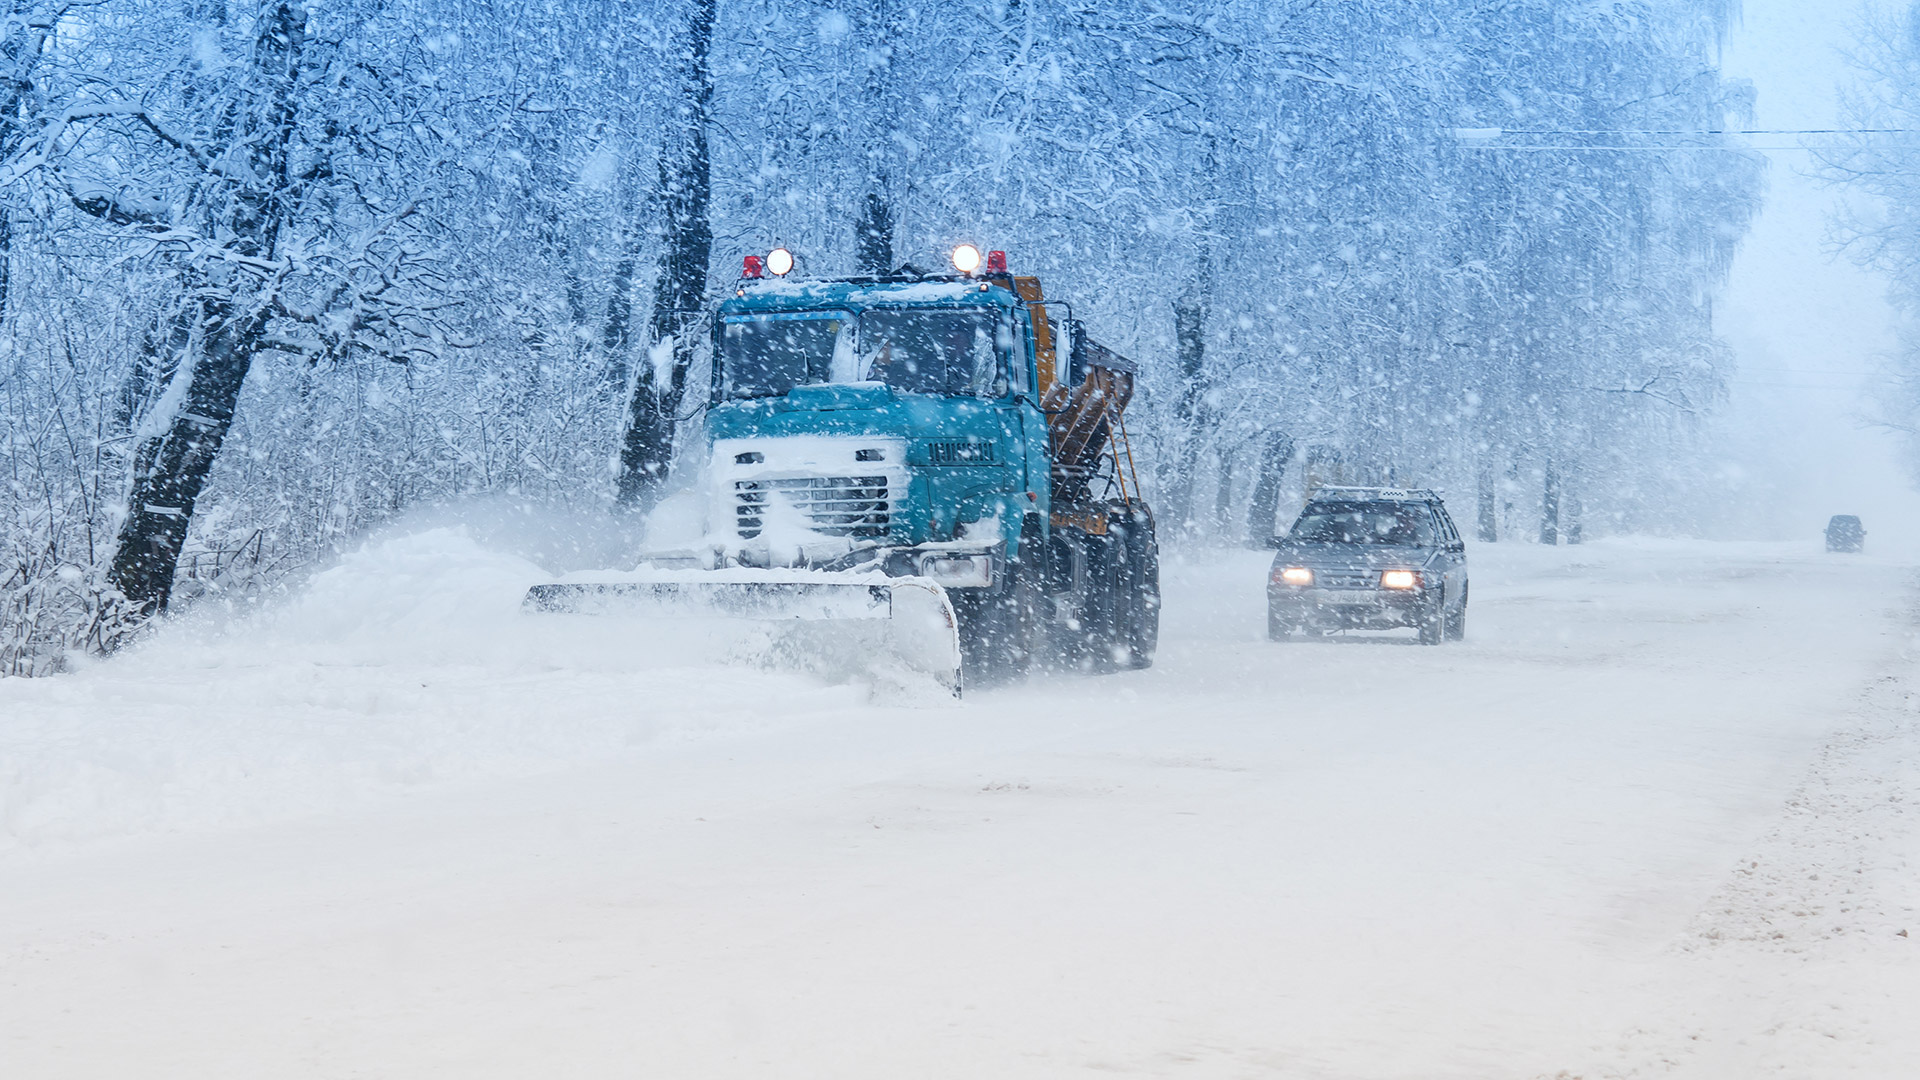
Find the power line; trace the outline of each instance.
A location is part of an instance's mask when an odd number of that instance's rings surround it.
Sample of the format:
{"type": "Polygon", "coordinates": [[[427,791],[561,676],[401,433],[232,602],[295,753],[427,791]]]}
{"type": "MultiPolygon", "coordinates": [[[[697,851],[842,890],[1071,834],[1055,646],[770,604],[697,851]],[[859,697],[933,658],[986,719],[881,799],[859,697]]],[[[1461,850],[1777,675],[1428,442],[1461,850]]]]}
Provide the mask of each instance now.
{"type": "Polygon", "coordinates": [[[1752,364],[1744,362],[1736,362],[1733,370],[1740,372],[1786,372],[1800,374],[1821,374],[1866,375],[1885,373],[1882,369],[1841,369],[1808,367],[1786,364],[1752,364]]]}
{"type": "MultiPolygon", "coordinates": [[[[1584,151],[1624,153],[1641,152],[1696,151],[1724,152],[1849,150],[1858,148],[1850,146],[1826,146],[1798,144],[1781,146],[1725,145],[1637,146],[1553,145],[1483,146],[1465,146],[1469,150],[1499,152],[1522,151],[1584,151]]],[[[1876,146],[1874,150],[1920,150],[1920,147],[1896,146],[1876,146]]]]}
{"type": "Polygon", "coordinates": [[[1815,391],[1858,392],[1866,388],[1856,384],[1834,383],[1806,383],[1747,380],[1736,377],[1727,381],[1727,385],[1730,389],[1751,388],[1786,389],[1815,391]]]}
{"type": "Polygon", "coordinates": [[[1519,129],[1458,127],[1450,130],[1456,137],[1464,139],[1491,139],[1511,135],[1545,136],[1590,135],[1657,135],[1661,136],[1688,135],[1803,135],[1826,134],[1920,134],[1920,129],[1892,128],[1756,129],[1519,129]]]}
{"type": "MultiPolygon", "coordinates": [[[[1468,149],[1507,152],[1667,152],[1693,150],[1726,152],[1771,151],[1843,151],[1863,148],[1852,144],[1761,146],[1748,144],[1686,145],[1536,144],[1506,145],[1495,144],[1494,140],[1510,136],[1551,137],[1636,136],[1779,136],[1920,134],[1920,129],[1894,128],[1718,129],[1520,129],[1455,127],[1447,130],[1468,149]]],[[[1919,147],[1876,145],[1873,150],[1916,151],[1919,147]]]]}

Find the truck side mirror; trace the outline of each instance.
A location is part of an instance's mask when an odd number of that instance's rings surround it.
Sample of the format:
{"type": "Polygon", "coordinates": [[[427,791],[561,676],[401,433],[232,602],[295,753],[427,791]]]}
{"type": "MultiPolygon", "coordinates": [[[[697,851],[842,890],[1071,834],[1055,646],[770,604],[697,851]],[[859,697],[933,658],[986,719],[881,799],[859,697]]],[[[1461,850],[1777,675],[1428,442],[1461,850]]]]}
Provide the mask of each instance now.
{"type": "Polygon", "coordinates": [[[1285,537],[1282,535],[1272,535],[1266,538],[1265,546],[1270,549],[1278,549],[1284,543],[1285,537]]]}
{"type": "Polygon", "coordinates": [[[1086,344],[1086,336],[1082,322],[1077,319],[1069,319],[1068,323],[1071,332],[1066,381],[1069,386],[1076,386],[1086,378],[1088,362],[1086,344]]]}

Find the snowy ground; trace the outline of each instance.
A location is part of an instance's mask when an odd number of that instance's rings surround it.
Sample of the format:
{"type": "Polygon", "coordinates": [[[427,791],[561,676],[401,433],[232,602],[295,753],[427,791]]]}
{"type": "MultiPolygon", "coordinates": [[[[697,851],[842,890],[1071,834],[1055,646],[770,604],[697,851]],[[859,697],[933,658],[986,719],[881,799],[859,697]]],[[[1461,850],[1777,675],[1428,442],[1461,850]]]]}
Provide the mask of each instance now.
{"type": "Polygon", "coordinates": [[[1162,656],[1153,670],[1101,678],[1054,677],[948,704],[905,687],[754,668],[740,642],[669,630],[523,619],[513,605],[537,570],[441,531],[388,543],[328,573],[304,600],[242,626],[184,628],[134,654],[62,679],[0,682],[0,1075],[28,1077],[906,1077],[1049,1076],[1078,1073],[1311,1077],[1912,1076],[1920,1071],[1920,749],[1908,570],[1794,546],[1612,542],[1577,548],[1477,547],[1469,641],[1431,650],[1394,637],[1280,646],[1264,641],[1261,555],[1231,552],[1171,565],[1162,656]]]}

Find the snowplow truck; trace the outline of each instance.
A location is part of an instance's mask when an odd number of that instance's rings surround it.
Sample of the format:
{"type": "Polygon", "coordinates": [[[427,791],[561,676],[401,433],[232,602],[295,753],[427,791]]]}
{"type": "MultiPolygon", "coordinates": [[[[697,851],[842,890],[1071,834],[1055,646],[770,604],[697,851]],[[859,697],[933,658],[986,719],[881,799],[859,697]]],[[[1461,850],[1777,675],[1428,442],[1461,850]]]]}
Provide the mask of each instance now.
{"type": "Polygon", "coordinates": [[[889,620],[902,653],[952,687],[1012,680],[1036,665],[1103,671],[1148,666],[1156,648],[1160,598],[1154,516],[1142,500],[1124,421],[1137,373],[1134,363],[1088,338],[1063,304],[1046,300],[1039,279],[1011,275],[998,251],[966,272],[823,280],[768,278],[763,267],[782,263],[778,251],[771,260],[748,257],[742,280],[712,314],[712,388],[706,419],[708,544],[700,550],[657,554],[617,580],[573,581],[535,587],[526,599],[530,610],[582,611],[637,603],[762,619],[889,620]]]}

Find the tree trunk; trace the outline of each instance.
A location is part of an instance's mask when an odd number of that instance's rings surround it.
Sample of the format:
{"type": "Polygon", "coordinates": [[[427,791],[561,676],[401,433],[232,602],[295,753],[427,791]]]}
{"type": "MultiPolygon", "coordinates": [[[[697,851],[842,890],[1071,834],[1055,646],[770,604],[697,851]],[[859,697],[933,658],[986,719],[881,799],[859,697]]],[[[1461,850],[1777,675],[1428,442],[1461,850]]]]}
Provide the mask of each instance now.
{"type": "MultiPolygon", "coordinates": [[[[608,285],[598,345],[602,362],[602,384],[614,397],[628,393],[633,363],[634,313],[633,294],[647,237],[640,224],[645,211],[640,181],[623,166],[617,184],[626,197],[620,198],[620,220],[612,239],[618,253],[608,285]]],[[[569,310],[577,329],[587,326],[586,284],[570,261],[567,285],[569,310]]]]}
{"type": "Polygon", "coordinates": [[[1248,510],[1246,540],[1255,546],[1263,545],[1278,532],[1277,514],[1284,471],[1294,453],[1294,440],[1287,434],[1276,432],[1267,435],[1261,454],[1260,467],[1248,510]]]}
{"type": "Polygon", "coordinates": [[[1582,516],[1583,506],[1578,496],[1569,492],[1564,499],[1566,521],[1565,530],[1566,540],[1569,545],[1577,545],[1583,543],[1582,516]]]}
{"type": "MultiPolygon", "coordinates": [[[[1193,526],[1193,499],[1197,468],[1211,414],[1210,373],[1206,360],[1206,336],[1213,291],[1210,234],[1203,228],[1195,238],[1195,273],[1189,289],[1174,303],[1177,360],[1181,383],[1176,401],[1176,429],[1166,502],[1172,524],[1188,532],[1193,526]]],[[[1217,146],[1212,136],[1207,137],[1200,174],[1210,198],[1218,190],[1220,179],[1217,146]]]]}
{"type": "Polygon", "coordinates": [[[856,228],[857,264],[861,273],[878,276],[888,274],[895,268],[893,243],[894,217],[889,203],[884,193],[887,179],[884,173],[869,180],[875,187],[866,194],[863,212],[856,228]]]}
{"type": "MultiPolygon", "coordinates": [[[[129,435],[137,433],[147,410],[152,407],[165,387],[170,384],[192,341],[196,312],[184,307],[162,314],[152,322],[142,336],[139,354],[119,386],[114,403],[113,420],[117,429],[129,435]]],[[[151,463],[138,456],[142,444],[136,446],[135,475],[147,470],[151,463]]]]}
{"type": "Polygon", "coordinates": [[[601,336],[600,346],[607,365],[605,378],[615,395],[624,389],[631,373],[632,292],[639,263],[637,240],[630,235],[622,239],[622,249],[608,286],[608,296],[601,336]]]}
{"type": "Polygon", "coordinates": [[[668,476],[680,407],[694,353],[688,329],[704,302],[712,247],[710,158],[707,134],[712,112],[713,84],[709,58],[717,0],[696,0],[686,29],[678,142],[662,152],[656,196],[664,222],[663,247],[650,324],[651,349],[639,364],[622,442],[616,486],[617,499],[621,507],[644,512],[658,501],[668,476]],[[663,372],[653,361],[653,348],[670,348],[671,360],[663,372]]]}
{"type": "Polygon", "coordinates": [[[1560,481],[1553,461],[1549,456],[1544,467],[1540,543],[1544,545],[1556,545],[1558,541],[1560,514],[1560,481]]]}
{"type": "MultiPolygon", "coordinates": [[[[27,97],[35,91],[34,70],[45,52],[46,41],[62,11],[57,8],[35,10],[17,0],[8,6],[9,19],[0,44],[0,160],[11,159],[29,133],[23,114],[27,97]]],[[[11,290],[11,248],[12,232],[11,207],[0,203],[0,319],[7,313],[11,290]]]]}
{"type": "Polygon", "coordinates": [[[10,208],[0,203],[0,321],[4,320],[8,311],[8,302],[10,293],[11,245],[12,234],[10,208]]]}
{"type": "Polygon", "coordinates": [[[138,467],[108,573],[108,582],[127,600],[130,615],[137,620],[165,611],[195,506],[228,433],[262,327],[257,318],[237,324],[225,317],[225,311],[209,310],[202,314],[205,337],[190,371],[184,398],[174,409],[165,431],[142,441],[135,451],[138,467]]]}
{"type": "Polygon", "coordinates": [[[1479,542],[1494,543],[1498,541],[1498,511],[1495,473],[1489,451],[1482,451],[1477,472],[1477,528],[1479,542]]]}
{"type": "Polygon", "coordinates": [[[1205,350],[1206,298],[1208,287],[1203,269],[1202,279],[1175,303],[1176,357],[1180,379],[1179,395],[1176,401],[1177,441],[1167,488],[1167,508],[1173,525],[1183,530],[1191,528],[1193,492],[1200,455],[1203,448],[1204,417],[1208,389],[1205,350]]]}
{"type": "Polygon", "coordinates": [[[1236,458],[1232,448],[1223,446],[1218,455],[1218,470],[1215,501],[1213,512],[1213,527],[1221,534],[1214,539],[1224,541],[1229,538],[1225,535],[1230,529],[1230,513],[1234,482],[1236,458]]]}
{"type": "Polygon", "coordinates": [[[855,228],[856,264],[861,274],[884,275],[895,269],[894,233],[897,222],[892,192],[893,158],[900,152],[899,123],[903,111],[898,98],[898,81],[892,63],[893,51],[901,45],[906,32],[897,0],[868,0],[860,34],[868,58],[860,92],[866,107],[870,137],[864,140],[865,170],[865,194],[855,228]]]}

